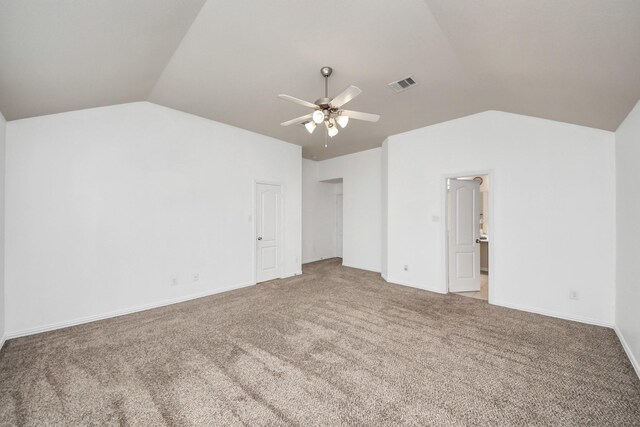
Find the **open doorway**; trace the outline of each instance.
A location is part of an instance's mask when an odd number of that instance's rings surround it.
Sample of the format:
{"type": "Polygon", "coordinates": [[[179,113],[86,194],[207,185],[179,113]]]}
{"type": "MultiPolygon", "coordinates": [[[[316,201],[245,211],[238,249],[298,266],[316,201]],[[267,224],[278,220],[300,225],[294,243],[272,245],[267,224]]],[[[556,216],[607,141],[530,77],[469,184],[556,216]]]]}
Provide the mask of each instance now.
{"type": "Polygon", "coordinates": [[[490,285],[489,274],[489,249],[490,241],[489,204],[490,178],[488,174],[455,177],[447,179],[447,195],[446,199],[447,207],[448,287],[449,292],[463,296],[488,301],[490,285]]]}
{"type": "Polygon", "coordinates": [[[343,180],[342,177],[319,181],[320,185],[317,189],[314,202],[314,244],[312,248],[314,254],[313,261],[321,260],[331,258],[338,258],[342,264],[343,252],[343,180]]]}

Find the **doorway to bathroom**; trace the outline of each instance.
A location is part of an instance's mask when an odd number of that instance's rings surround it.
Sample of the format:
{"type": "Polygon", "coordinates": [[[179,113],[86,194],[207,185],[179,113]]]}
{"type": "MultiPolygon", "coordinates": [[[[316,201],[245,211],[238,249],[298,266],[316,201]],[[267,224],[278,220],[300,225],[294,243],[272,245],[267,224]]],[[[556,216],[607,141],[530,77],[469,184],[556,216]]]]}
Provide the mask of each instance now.
{"type": "Polygon", "coordinates": [[[447,239],[447,255],[448,291],[462,296],[488,301],[489,295],[489,250],[490,240],[489,207],[490,175],[486,174],[454,177],[446,179],[447,191],[446,195],[447,215],[446,221],[447,239]]]}

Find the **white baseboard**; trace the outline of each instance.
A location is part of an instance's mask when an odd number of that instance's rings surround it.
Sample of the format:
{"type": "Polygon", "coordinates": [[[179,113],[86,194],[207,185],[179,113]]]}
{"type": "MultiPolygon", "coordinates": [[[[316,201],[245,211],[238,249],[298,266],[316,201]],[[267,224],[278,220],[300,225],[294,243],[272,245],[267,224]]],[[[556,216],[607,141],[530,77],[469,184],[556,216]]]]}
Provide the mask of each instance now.
{"type": "Polygon", "coordinates": [[[303,274],[302,273],[301,269],[300,271],[298,271],[290,273],[284,273],[286,274],[282,276],[281,279],[283,279],[303,274]]]}
{"type": "Polygon", "coordinates": [[[614,326],[614,330],[620,341],[624,350],[632,365],[638,377],[640,378],[640,364],[633,354],[622,333],[617,326],[614,326]]]}
{"type": "Polygon", "coordinates": [[[1,351],[4,345],[6,340],[4,335],[0,339],[0,351],[1,351]]]}
{"type": "Polygon", "coordinates": [[[529,307],[516,304],[507,303],[501,302],[491,301],[491,304],[494,305],[517,310],[533,313],[566,320],[574,321],[582,323],[611,328],[615,327],[613,323],[581,316],[572,315],[548,310],[529,307]]]}
{"type": "Polygon", "coordinates": [[[368,271],[379,273],[380,273],[380,270],[374,270],[360,266],[350,265],[343,262],[343,266],[346,267],[358,269],[368,271]]]}
{"type": "Polygon", "coordinates": [[[327,256],[325,257],[318,257],[305,260],[302,261],[302,264],[306,264],[319,261],[324,260],[335,258],[338,256],[327,256]]]}
{"type": "MultiPolygon", "coordinates": [[[[501,306],[507,308],[543,315],[583,323],[606,327],[613,328],[614,324],[612,323],[580,316],[568,315],[567,314],[540,309],[507,303],[491,301],[491,305],[501,306]]],[[[441,294],[449,293],[440,289],[428,288],[420,284],[413,282],[392,277],[386,277],[383,275],[383,279],[389,283],[407,286],[441,294]]]]}
{"type": "Polygon", "coordinates": [[[137,306],[84,317],[60,322],[57,322],[46,325],[24,329],[7,333],[5,339],[11,339],[40,333],[64,328],[120,316],[148,310],[213,295],[254,285],[254,282],[241,283],[241,284],[203,292],[152,303],[137,306]]]}
{"type": "Polygon", "coordinates": [[[392,277],[382,277],[389,283],[405,286],[436,293],[442,294],[446,294],[447,292],[440,289],[428,288],[423,285],[416,282],[409,281],[392,277]]]}

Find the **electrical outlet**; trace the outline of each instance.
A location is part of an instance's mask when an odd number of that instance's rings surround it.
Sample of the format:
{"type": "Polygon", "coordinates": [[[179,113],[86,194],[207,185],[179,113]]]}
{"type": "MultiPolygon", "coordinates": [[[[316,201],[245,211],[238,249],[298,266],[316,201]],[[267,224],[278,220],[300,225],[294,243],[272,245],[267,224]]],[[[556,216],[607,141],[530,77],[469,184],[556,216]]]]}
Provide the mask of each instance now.
{"type": "Polygon", "coordinates": [[[173,277],[171,281],[171,286],[177,286],[178,284],[178,279],[177,277],[173,277]]]}
{"type": "Polygon", "coordinates": [[[579,300],[579,294],[578,292],[574,290],[570,290],[569,297],[569,299],[574,300],[579,300]]]}
{"type": "Polygon", "coordinates": [[[194,282],[199,281],[199,273],[195,273],[193,276],[193,280],[194,282]]]}
{"type": "Polygon", "coordinates": [[[408,271],[409,270],[409,266],[408,265],[404,265],[404,271],[408,271]]]}

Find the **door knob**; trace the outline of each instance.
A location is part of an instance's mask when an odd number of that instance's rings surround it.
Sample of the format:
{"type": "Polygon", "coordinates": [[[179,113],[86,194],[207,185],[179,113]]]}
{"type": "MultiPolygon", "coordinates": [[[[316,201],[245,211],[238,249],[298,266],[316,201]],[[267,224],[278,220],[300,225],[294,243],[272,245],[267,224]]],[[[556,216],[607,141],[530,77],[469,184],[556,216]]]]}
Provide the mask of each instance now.
{"type": "Polygon", "coordinates": [[[476,239],[475,241],[476,243],[480,243],[480,239],[476,239]]]}
{"type": "Polygon", "coordinates": [[[258,237],[257,240],[262,240],[262,237],[258,237]]]}

